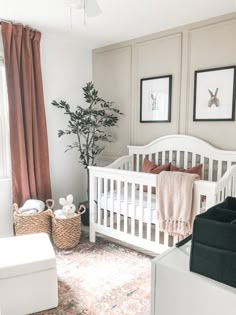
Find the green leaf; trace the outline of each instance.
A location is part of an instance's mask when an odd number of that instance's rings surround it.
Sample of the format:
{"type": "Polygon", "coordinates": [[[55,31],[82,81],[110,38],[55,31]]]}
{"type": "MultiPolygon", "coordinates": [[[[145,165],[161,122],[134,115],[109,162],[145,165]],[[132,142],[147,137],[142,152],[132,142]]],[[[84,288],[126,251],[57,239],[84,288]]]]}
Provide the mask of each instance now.
{"type": "Polygon", "coordinates": [[[73,134],[77,141],[67,146],[66,152],[75,148],[79,151],[79,161],[86,169],[91,162],[91,165],[96,165],[95,161],[96,157],[106,148],[101,144],[103,143],[112,141],[112,137],[107,130],[112,127],[117,126],[120,116],[124,114],[118,109],[114,107],[114,103],[106,101],[104,98],[100,97],[92,82],[89,82],[82,88],[86,105],[84,106],[77,105],[77,106],[74,112],[66,101],[62,100],[59,102],[53,100],[51,104],[55,107],[61,109],[68,118],[67,129],[58,131],[58,137],[65,135],[69,135],[73,134]]]}

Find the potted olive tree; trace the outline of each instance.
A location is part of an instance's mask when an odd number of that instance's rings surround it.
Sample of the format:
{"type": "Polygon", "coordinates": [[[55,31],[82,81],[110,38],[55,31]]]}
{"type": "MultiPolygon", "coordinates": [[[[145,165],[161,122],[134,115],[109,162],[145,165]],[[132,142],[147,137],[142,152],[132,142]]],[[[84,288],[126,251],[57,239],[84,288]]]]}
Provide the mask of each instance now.
{"type": "MultiPolygon", "coordinates": [[[[113,107],[113,103],[109,102],[98,96],[98,92],[95,88],[93,82],[88,82],[85,87],[83,87],[84,98],[87,106],[77,106],[75,110],[71,110],[70,105],[65,101],[58,102],[53,100],[52,105],[64,111],[64,114],[68,116],[68,124],[66,130],[58,130],[58,137],[73,134],[75,135],[75,141],[71,144],[67,146],[66,152],[71,149],[75,149],[78,151],[80,163],[82,163],[87,172],[87,187],[88,199],[89,201],[89,171],[88,166],[92,166],[96,165],[96,158],[105,148],[104,143],[112,141],[112,137],[107,129],[109,127],[117,126],[119,116],[123,114],[117,109],[113,107]]],[[[87,210],[82,217],[82,223],[89,226],[89,220],[88,201],[83,203],[86,205],[87,210]]]]}

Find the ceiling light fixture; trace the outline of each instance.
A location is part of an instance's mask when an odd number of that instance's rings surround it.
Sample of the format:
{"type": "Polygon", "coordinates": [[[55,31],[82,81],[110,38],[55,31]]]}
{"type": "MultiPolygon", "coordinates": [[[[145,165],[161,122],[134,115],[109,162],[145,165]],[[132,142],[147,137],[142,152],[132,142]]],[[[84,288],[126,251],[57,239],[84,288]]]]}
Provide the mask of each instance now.
{"type": "Polygon", "coordinates": [[[68,6],[70,9],[70,18],[71,30],[72,28],[72,16],[73,10],[83,10],[84,12],[84,24],[86,24],[86,17],[95,17],[101,14],[102,12],[96,0],[66,0],[65,2],[68,6]]]}

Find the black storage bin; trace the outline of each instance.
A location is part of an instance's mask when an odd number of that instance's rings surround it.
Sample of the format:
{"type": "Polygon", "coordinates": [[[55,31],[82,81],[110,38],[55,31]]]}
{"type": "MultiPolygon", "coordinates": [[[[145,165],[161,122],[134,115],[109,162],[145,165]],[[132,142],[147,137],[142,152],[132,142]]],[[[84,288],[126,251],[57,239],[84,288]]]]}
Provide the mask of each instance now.
{"type": "Polygon", "coordinates": [[[193,228],[192,243],[190,261],[190,270],[236,288],[236,198],[228,197],[225,201],[211,208],[203,214],[196,216],[193,228]]]}

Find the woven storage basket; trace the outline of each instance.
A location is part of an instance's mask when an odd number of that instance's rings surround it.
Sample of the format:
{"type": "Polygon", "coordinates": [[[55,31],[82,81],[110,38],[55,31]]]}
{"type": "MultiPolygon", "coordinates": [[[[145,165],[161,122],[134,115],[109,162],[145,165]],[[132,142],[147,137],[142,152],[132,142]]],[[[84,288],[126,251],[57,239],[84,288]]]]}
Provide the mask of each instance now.
{"type": "Polygon", "coordinates": [[[13,205],[14,212],[15,234],[18,235],[22,235],[40,233],[47,233],[50,237],[51,235],[51,225],[52,209],[54,205],[54,201],[50,199],[46,201],[46,206],[47,204],[48,209],[37,214],[29,215],[23,215],[18,212],[18,208],[17,203],[13,205]]]}
{"type": "Polygon", "coordinates": [[[83,214],[86,210],[85,206],[81,205],[79,209],[79,214],[72,218],[61,219],[54,216],[53,215],[52,224],[52,238],[55,245],[58,249],[66,250],[71,249],[75,247],[79,244],[81,233],[81,214],[83,214]]]}

